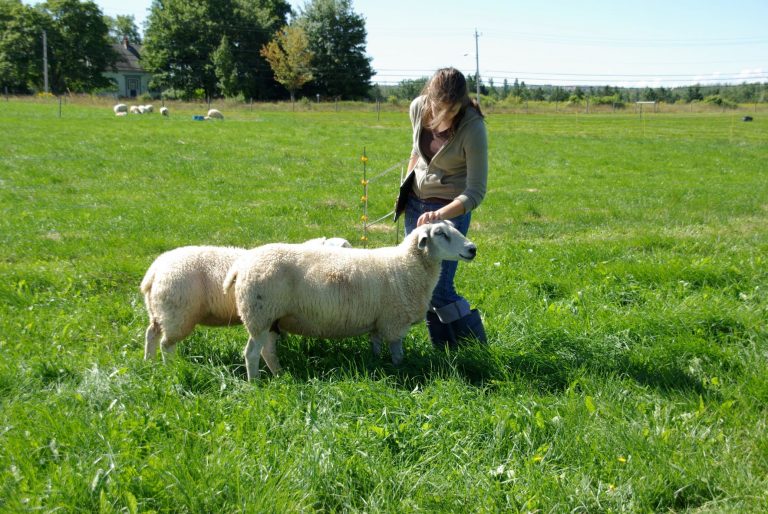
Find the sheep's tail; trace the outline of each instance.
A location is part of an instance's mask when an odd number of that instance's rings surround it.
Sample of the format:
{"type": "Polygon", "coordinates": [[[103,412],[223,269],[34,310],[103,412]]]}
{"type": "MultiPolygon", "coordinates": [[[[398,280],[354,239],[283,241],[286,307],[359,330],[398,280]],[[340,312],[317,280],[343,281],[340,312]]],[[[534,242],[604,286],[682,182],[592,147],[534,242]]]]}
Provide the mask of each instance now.
{"type": "Polygon", "coordinates": [[[151,288],[154,281],[155,275],[155,267],[153,263],[147,271],[140,285],[140,289],[143,294],[146,295],[151,291],[151,288]]]}
{"type": "Polygon", "coordinates": [[[238,272],[237,267],[232,266],[229,270],[226,276],[222,285],[223,287],[223,292],[225,295],[229,293],[233,286],[237,278],[238,272]]]}
{"type": "Polygon", "coordinates": [[[140,285],[140,290],[144,297],[145,304],[150,320],[150,328],[157,325],[157,317],[154,309],[151,294],[150,295],[152,287],[156,274],[156,267],[154,262],[147,271],[140,285]]]}

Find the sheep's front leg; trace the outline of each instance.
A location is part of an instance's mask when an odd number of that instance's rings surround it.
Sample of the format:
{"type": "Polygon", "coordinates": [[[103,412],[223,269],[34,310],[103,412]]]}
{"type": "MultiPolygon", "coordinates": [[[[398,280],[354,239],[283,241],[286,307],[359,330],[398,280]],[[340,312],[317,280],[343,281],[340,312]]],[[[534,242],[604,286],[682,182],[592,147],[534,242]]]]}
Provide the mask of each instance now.
{"type": "Polygon", "coordinates": [[[402,342],[402,338],[398,338],[389,342],[389,347],[391,358],[393,365],[398,366],[402,363],[404,356],[403,346],[402,342]]]}
{"type": "Polygon", "coordinates": [[[261,355],[264,359],[272,374],[276,376],[282,372],[282,368],[279,362],[276,350],[276,343],[280,334],[270,331],[266,334],[266,341],[261,351],[261,355]]]}
{"type": "Polygon", "coordinates": [[[175,357],[177,340],[170,340],[165,334],[161,339],[160,343],[162,351],[163,362],[169,362],[175,357]]]}
{"type": "Polygon", "coordinates": [[[250,336],[244,351],[245,361],[248,381],[258,380],[259,376],[259,367],[261,350],[264,345],[265,338],[267,337],[268,332],[264,332],[255,338],[250,336]]]}

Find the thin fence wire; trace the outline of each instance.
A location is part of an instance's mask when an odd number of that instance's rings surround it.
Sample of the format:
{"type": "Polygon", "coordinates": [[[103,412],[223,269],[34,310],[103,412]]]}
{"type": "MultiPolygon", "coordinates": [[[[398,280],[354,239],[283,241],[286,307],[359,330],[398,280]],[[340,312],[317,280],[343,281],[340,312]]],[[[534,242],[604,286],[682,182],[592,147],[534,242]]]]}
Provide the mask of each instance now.
{"type": "MultiPolygon", "coordinates": [[[[369,228],[380,223],[395,213],[394,209],[374,220],[369,222],[368,211],[368,205],[370,192],[368,188],[369,183],[384,177],[396,170],[400,170],[400,181],[398,185],[403,181],[403,167],[408,162],[408,158],[398,162],[370,178],[367,177],[367,165],[368,159],[364,147],[361,161],[363,164],[363,176],[361,183],[363,186],[363,195],[361,199],[363,203],[362,228],[363,233],[360,239],[367,248],[368,240],[368,232],[369,228]]],[[[400,222],[398,220],[395,232],[395,243],[399,241],[400,222]]]]}

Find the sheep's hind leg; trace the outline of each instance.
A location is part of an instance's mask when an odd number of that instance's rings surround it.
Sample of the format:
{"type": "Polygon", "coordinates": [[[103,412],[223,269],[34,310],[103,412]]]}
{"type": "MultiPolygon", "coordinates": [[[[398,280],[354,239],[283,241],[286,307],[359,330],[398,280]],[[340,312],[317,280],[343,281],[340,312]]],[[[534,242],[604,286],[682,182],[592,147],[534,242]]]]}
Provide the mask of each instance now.
{"type": "Polygon", "coordinates": [[[280,334],[270,331],[268,331],[264,345],[261,350],[261,354],[273,375],[277,376],[283,371],[279,361],[276,350],[276,343],[280,334]]]}
{"type": "Polygon", "coordinates": [[[375,357],[381,358],[382,352],[382,339],[380,335],[374,332],[371,336],[371,350],[375,357]]]}
{"type": "Polygon", "coordinates": [[[259,368],[261,351],[264,346],[265,341],[268,337],[268,331],[263,332],[257,337],[250,336],[244,351],[245,362],[248,380],[251,381],[258,380],[259,376],[259,368]]]}
{"type": "Polygon", "coordinates": [[[158,342],[158,337],[161,336],[162,332],[158,323],[152,321],[146,331],[145,338],[144,359],[149,360],[156,357],[158,342]]]}

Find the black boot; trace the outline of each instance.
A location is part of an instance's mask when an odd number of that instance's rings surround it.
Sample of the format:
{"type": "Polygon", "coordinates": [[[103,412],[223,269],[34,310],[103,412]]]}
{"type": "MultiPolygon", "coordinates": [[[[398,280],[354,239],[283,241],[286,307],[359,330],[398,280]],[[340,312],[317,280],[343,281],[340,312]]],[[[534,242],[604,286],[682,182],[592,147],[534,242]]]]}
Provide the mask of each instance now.
{"type": "Polygon", "coordinates": [[[487,338],[479,311],[473,308],[469,314],[451,323],[451,327],[456,340],[458,343],[474,340],[484,344],[487,343],[487,338]]]}
{"type": "Polygon", "coordinates": [[[446,347],[450,349],[455,349],[457,346],[457,341],[452,328],[452,324],[445,324],[440,321],[436,313],[428,311],[426,315],[426,323],[432,343],[434,348],[439,350],[444,351],[446,347]]]}

